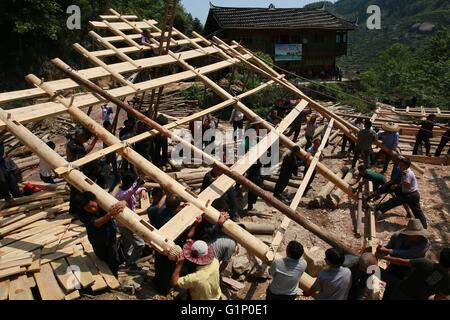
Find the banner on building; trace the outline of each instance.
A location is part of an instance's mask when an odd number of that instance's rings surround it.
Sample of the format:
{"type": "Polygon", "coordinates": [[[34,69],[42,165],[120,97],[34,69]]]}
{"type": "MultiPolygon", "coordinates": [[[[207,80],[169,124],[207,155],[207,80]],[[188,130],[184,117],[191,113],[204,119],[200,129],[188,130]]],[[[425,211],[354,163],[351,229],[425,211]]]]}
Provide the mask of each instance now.
{"type": "Polygon", "coordinates": [[[275,61],[301,61],[302,59],[302,44],[275,44],[275,61]]]}

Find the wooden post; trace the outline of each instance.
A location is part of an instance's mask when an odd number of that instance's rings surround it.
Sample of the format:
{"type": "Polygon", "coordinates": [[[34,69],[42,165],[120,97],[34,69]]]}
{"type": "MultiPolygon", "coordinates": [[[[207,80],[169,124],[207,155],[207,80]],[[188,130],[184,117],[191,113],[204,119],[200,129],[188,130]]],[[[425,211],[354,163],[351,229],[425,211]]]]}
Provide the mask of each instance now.
{"type": "MultiPolygon", "coordinates": [[[[158,231],[148,224],[144,224],[143,220],[130,209],[126,208],[123,212],[115,217],[118,221],[137,234],[154,247],[160,252],[169,256],[172,260],[176,260],[182,249],[177,246],[171,241],[161,236],[158,231]]],[[[7,126],[8,130],[16,136],[29,149],[45,161],[53,168],[65,166],[68,164],[66,160],[50,148],[41,140],[34,135],[20,123],[14,120],[9,118],[6,112],[0,109],[0,118],[7,126]]],[[[119,201],[94,183],[80,171],[74,169],[69,172],[64,174],[64,179],[80,190],[93,192],[96,196],[99,204],[106,211],[119,201]]],[[[41,80],[34,76],[34,81],[39,84],[41,80]]]]}
{"type": "MultiPolygon", "coordinates": [[[[126,148],[117,151],[120,154],[146,175],[159,183],[163,189],[168,190],[179,195],[182,199],[193,204],[205,213],[207,219],[212,223],[216,223],[221,213],[211,206],[209,206],[199,199],[195,197],[190,193],[179,183],[139,154],[130,148],[126,148]]],[[[224,232],[244,246],[248,250],[264,261],[271,261],[273,258],[273,253],[263,242],[238,226],[232,221],[228,219],[223,226],[224,232]]],[[[58,101],[67,107],[67,111],[79,122],[86,128],[97,136],[104,142],[109,145],[120,143],[120,140],[109,132],[79,109],[75,107],[69,107],[67,99],[62,97],[57,97],[58,101]]],[[[27,80],[45,90],[48,95],[54,96],[55,92],[50,88],[46,87],[38,78],[32,75],[28,75],[27,80]]],[[[73,72],[66,69],[68,67],[54,60],[55,64],[69,75],[76,81],[85,80],[73,74],[73,72]]],[[[122,106],[126,106],[125,110],[130,107],[116,98],[111,101],[122,106]]],[[[85,83],[79,82],[83,87],[85,83]]]]}
{"type": "Polygon", "coordinates": [[[361,233],[362,225],[363,210],[362,206],[363,204],[362,197],[362,193],[360,190],[358,193],[358,202],[356,220],[356,235],[358,238],[361,237],[362,231],[361,233]]]}

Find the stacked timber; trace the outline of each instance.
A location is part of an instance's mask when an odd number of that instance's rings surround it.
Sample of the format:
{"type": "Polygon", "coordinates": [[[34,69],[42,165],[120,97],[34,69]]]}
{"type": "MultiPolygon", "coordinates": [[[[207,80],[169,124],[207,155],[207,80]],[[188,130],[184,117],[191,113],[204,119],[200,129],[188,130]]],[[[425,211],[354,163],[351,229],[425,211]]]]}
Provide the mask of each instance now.
{"type": "Polygon", "coordinates": [[[96,257],[87,237],[85,228],[79,220],[68,213],[69,205],[67,191],[57,189],[53,191],[44,191],[10,201],[0,203],[0,259],[0,300],[31,300],[35,299],[50,300],[72,300],[80,297],[80,289],[89,289],[94,292],[110,288],[115,289],[119,288],[119,282],[112,274],[107,265],[96,257]]]}

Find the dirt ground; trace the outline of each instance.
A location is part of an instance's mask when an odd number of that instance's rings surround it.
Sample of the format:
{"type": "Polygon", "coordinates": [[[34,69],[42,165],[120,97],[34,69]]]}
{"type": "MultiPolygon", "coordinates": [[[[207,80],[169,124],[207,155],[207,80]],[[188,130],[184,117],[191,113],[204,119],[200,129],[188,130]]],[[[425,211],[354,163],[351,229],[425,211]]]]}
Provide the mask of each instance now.
{"type": "MultiPolygon", "coordinates": [[[[450,172],[446,166],[419,165],[425,169],[423,176],[417,175],[423,210],[428,219],[431,245],[429,256],[435,260],[441,249],[449,244],[450,179],[450,172]]],[[[357,251],[362,250],[364,243],[364,236],[358,238],[354,236],[355,224],[356,204],[343,195],[339,208],[335,210],[325,209],[310,209],[305,206],[323,187],[328,181],[318,173],[309,192],[301,201],[298,210],[311,221],[323,228],[357,251]]],[[[166,296],[157,295],[151,283],[153,275],[153,265],[151,259],[141,264],[147,271],[143,275],[123,274],[121,282],[126,284],[134,279],[140,286],[140,290],[134,291],[130,288],[117,291],[110,291],[93,295],[84,292],[82,299],[114,300],[137,299],[155,299],[162,300],[180,298],[184,295],[176,291],[174,294],[166,296]]],[[[405,227],[407,223],[406,213],[401,206],[389,212],[385,219],[378,221],[376,225],[377,237],[380,243],[386,244],[393,232],[397,231],[405,227]]],[[[310,248],[316,246],[326,250],[329,245],[302,227],[291,221],[279,250],[283,254],[286,244],[293,239],[302,243],[304,247],[310,248]]],[[[242,281],[246,287],[236,292],[224,288],[226,295],[232,299],[264,299],[266,289],[271,280],[257,279],[249,277],[242,281]]],[[[330,144],[324,151],[325,157],[322,162],[327,166],[336,171],[344,165],[350,166],[350,159],[343,158],[336,153],[341,149],[330,144]]],[[[254,208],[258,211],[268,213],[272,216],[266,219],[262,218],[248,217],[242,214],[242,220],[248,220],[272,223],[276,226],[280,225],[284,216],[266,205],[260,198],[254,208]]],[[[66,140],[62,135],[53,138],[60,146],[60,153],[64,153],[63,146],[66,140]]],[[[100,108],[95,108],[91,116],[99,122],[101,122],[100,108]]],[[[26,174],[27,179],[38,179],[35,170],[26,174]]],[[[125,113],[119,122],[119,124],[123,123],[125,113]]],[[[96,149],[101,147],[100,142],[96,149]]]]}

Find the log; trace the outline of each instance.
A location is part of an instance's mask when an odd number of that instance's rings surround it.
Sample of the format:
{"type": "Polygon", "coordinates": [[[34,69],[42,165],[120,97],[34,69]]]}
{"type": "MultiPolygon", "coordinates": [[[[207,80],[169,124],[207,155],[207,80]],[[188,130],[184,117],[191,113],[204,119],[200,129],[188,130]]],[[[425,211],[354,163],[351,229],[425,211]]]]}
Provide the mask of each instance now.
{"type": "Polygon", "coordinates": [[[244,225],[245,229],[249,232],[256,235],[271,235],[274,233],[275,229],[275,225],[271,223],[260,223],[250,222],[244,221],[246,222],[241,222],[238,224],[243,225],[244,225]]]}
{"type": "MultiPolygon", "coordinates": [[[[0,118],[6,125],[9,131],[21,140],[31,150],[44,160],[54,169],[61,167],[68,166],[68,162],[60,156],[18,122],[11,119],[2,109],[0,112],[0,118]]],[[[135,232],[145,240],[159,249],[159,251],[167,254],[172,253],[172,259],[176,259],[181,249],[172,242],[168,241],[158,234],[152,226],[143,223],[141,218],[129,209],[125,208],[122,213],[116,216],[117,220],[131,230],[135,232]]],[[[117,199],[95,184],[79,170],[73,170],[63,175],[64,179],[80,190],[88,190],[94,193],[100,206],[105,210],[109,210],[113,205],[117,203],[117,199]]],[[[31,81],[38,85],[42,82],[34,76],[31,81]]],[[[74,112],[78,111],[91,120],[85,113],[76,108],[71,108],[74,112]]]]}
{"type": "MultiPolygon", "coordinates": [[[[329,207],[335,209],[337,209],[341,200],[341,197],[343,194],[342,190],[338,189],[332,193],[327,196],[327,200],[326,202],[329,207]]],[[[350,182],[353,177],[353,173],[354,172],[350,171],[345,175],[344,181],[348,182],[346,183],[350,182]]]]}
{"type": "MultiPolygon", "coordinates": [[[[324,202],[327,197],[331,192],[334,189],[335,185],[332,181],[329,181],[325,186],[315,198],[309,202],[308,206],[312,207],[313,208],[319,208],[323,206],[324,202]]],[[[340,171],[335,174],[339,177],[342,178],[347,171],[348,171],[348,167],[342,167],[340,171]]]]}

